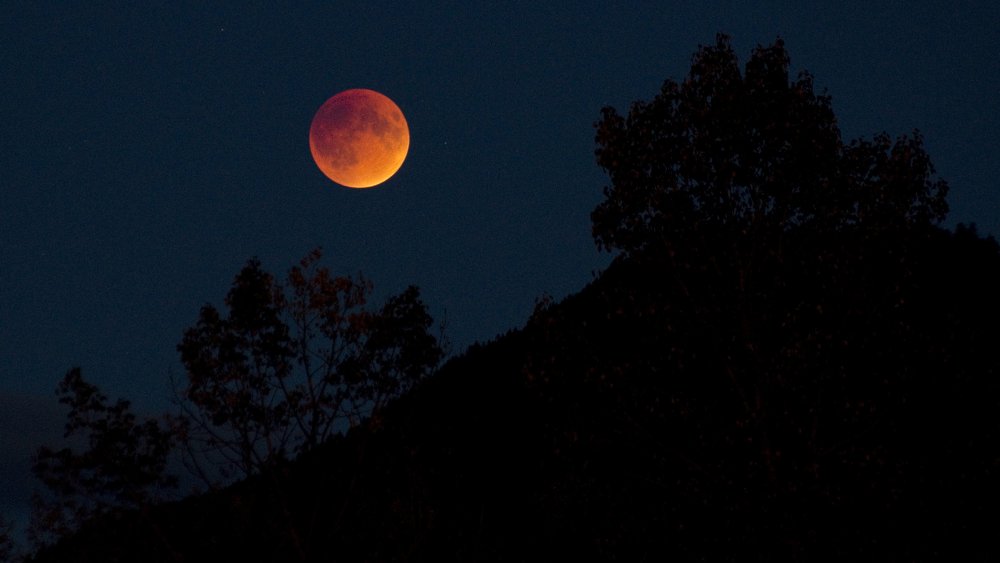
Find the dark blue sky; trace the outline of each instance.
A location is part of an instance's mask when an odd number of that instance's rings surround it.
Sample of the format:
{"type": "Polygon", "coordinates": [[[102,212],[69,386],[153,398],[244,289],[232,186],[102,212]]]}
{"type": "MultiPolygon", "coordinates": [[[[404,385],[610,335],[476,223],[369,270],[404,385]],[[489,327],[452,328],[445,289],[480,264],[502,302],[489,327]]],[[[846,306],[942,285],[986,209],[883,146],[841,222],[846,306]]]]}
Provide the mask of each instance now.
{"type": "Polygon", "coordinates": [[[26,453],[47,430],[45,404],[56,410],[53,388],[68,368],[77,365],[111,397],[125,396],[149,413],[167,408],[169,375],[181,376],[175,345],[204,302],[220,302],[238,269],[252,255],[280,273],[315,246],[324,247],[327,265],[340,274],[362,272],[375,283],[378,299],[416,283],[436,319],[445,318],[455,351],[522,324],[541,294],[561,297],[584,286],[611,257],[597,253],[590,236],[589,212],[599,202],[605,177],[594,163],[593,124],[605,104],[624,109],[631,100],[652,98],[665,78],[683,78],[696,47],[727,31],[744,61],[754,45],[784,38],[795,70],[809,69],[832,97],[845,139],[886,131],[895,136],[919,128],[940,175],[951,183],[949,224],[975,221],[983,232],[1000,233],[1000,139],[1000,6],[994,2],[894,2],[597,2],[445,2],[324,2],[279,9],[260,2],[222,8],[191,2],[106,4],[20,3],[5,8],[0,27],[0,390],[0,511],[15,512],[25,487],[26,453]],[[399,173],[379,189],[351,190],[331,184],[313,165],[306,140],[312,114],[328,97],[346,88],[378,89],[402,107],[411,128],[411,152],[399,173]]]}

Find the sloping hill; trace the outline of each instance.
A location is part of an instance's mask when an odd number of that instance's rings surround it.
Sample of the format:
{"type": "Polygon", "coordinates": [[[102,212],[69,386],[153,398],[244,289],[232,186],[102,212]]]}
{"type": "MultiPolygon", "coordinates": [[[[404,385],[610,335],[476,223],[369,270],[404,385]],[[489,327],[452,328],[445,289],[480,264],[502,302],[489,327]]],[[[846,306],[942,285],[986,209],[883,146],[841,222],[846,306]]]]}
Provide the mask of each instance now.
{"type": "Polygon", "coordinates": [[[621,560],[921,560],[945,558],[959,546],[984,561],[999,554],[990,534],[995,528],[996,478],[1000,468],[1000,255],[996,243],[962,229],[890,235],[846,234],[836,240],[790,237],[780,253],[748,263],[727,259],[724,237],[702,258],[661,256],[619,261],[581,292],[536,313],[524,328],[467,351],[368,424],[278,471],[211,494],[91,523],[77,535],[37,555],[34,561],[267,561],[538,560],[545,557],[621,560]]]}

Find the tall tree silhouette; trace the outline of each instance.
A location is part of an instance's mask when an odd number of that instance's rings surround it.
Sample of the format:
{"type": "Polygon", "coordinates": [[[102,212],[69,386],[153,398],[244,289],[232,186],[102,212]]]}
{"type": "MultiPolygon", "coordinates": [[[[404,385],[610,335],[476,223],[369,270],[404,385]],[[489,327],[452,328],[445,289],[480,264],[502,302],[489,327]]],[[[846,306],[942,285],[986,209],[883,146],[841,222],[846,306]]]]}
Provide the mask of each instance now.
{"type": "Polygon", "coordinates": [[[626,116],[607,106],[597,126],[597,161],[610,175],[611,184],[605,188],[606,200],[592,212],[594,238],[601,248],[635,253],[651,247],[663,247],[670,251],[697,242],[706,231],[725,231],[743,237],[806,226],[826,232],[858,225],[874,230],[940,221],[947,211],[947,184],[936,177],[918,131],[893,141],[883,133],[873,139],[842,143],[829,96],[815,94],[812,75],[801,73],[794,81],[789,78],[789,58],[782,41],[754,50],[742,73],[727,36],[720,34],[714,46],[703,47],[695,54],[689,75],[680,83],[668,79],[651,102],[634,102],[626,116]]]}
{"type": "MultiPolygon", "coordinates": [[[[627,498],[641,501],[592,534],[613,553],[655,535],[700,557],[723,558],[754,544],[783,546],[767,552],[778,558],[802,558],[845,543],[864,553],[885,548],[865,544],[864,528],[884,536],[896,528],[971,530],[965,516],[990,504],[972,492],[987,481],[992,455],[942,438],[946,435],[982,444],[995,434],[996,364],[970,332],[974,316],[947,306],[957,291],[944,255],[965,246],[934,226],[945,216],[947,184],[936,176],[919,134],[842,142],[829,97],[815,94],[810,74],[788,78],[789,59],[782,43],[756,48],[742,71],[725,35],[695,53],[690,74],[680,83],[668,80],[652,101],[633,103],[626,117],[607,107],[597,125],[597,161],[611,176],[605,199],[591,214],[597,246],[622,253],[594,291],[606,319],[572,318],[573,308],[554,308],[534,321],[563,329],[543,332],[542,352],[525,371],[564,412],[555,444],[570,470],[552,497],[574,531],[596,523],[574,516],[627,498]],[[821,530],[812,522],[832,515],[852,521],[821,530]],[[954,494],[924,483],[952,481],[954,494]],[[926,413],[948,411],[930,424],[926,413]],[[929,454],[927,442],[947,445],[929,454]],[[964,460],[958,472],[948,458],[964,460]]],[[[988,291],[974,291],[985,308],[996,310],[988,291]]],[[[995,268],[997,255],[984,250],[976,259],[995,268]]],[[[896,545],[895,555],[916,553],[896,545]]]]}
{"type": "Polygon", "coordinates": [[[58,387],[59,401],[70,408],[65,427],[65,436],[83,445],[82,450],[70,447],[54,450],[48,447],[39,447],[32,469],[47,490],[34,494],[34,511],[29,532],[36,544],[43,544],[63,536],[88,519],[111,512],[143,507],[163,498],[166,491],[176,486],[177,478],[166,473],[167,462],[173,443],[173,438],[168,428],[153,419],[140,420],[131,410],[129,401],[120,399],[113,403],[94,385],[84,380],[78,367],[68,372],[58,387]]]}
{"type": "Polygon", "coordinates": [[[377,311],[366,307],[373,286],[364,278],[336,277],[319,264],[321,251],[315,250],[289,271],[285,285],[280,284],[253,259],[237,275],[225,301],[229,312],[222,314],[212,305],[203,306],[197,324],[186,331],[178,348],[187,373],[187,384],[183,391],[185,414],[181,430],[186,442],[197,449],[190,461],[197,463],[205,455],[222,457],[224,476],[256,474],[281,461],[310,450],[335,434],[372,415],[435,369],[442,356],[441,346],[430,330],[432,321],[414,286],[391,298],[377,311]]]}

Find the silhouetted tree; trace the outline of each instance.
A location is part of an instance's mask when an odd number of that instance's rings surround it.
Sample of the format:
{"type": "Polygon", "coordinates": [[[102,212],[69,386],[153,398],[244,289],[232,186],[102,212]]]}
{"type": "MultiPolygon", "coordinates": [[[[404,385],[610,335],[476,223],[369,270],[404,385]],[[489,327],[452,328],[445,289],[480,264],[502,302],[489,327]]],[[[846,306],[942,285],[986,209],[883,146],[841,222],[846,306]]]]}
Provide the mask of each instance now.
{"type": "Polygon", "coordinates": [[[742,73],[727,36],[719,34],[714,45],[701,48],[693,57],[690,73],[680,84],[668,79],[651,102],[635,102],[625,118],[609,107],[596,125],[597,162],[609,172],[611,183],[605,190],[606,199],[591,213],[597,246],[660,265],[662,299],[648,305],[647,315],[673,310],[667,326],[677,330],[682,317],[694,321],[685,330],[711,335],[716,341],[714,350],[695,352],[689,344],[671,343],[674,365],[690,365],[690,355],[712,354],[743,409],[744,427],[757,429],[752,439],[760,447],[762,467],[774,471],[770,418],[776,409],[790,414],[798,409],[789,384],[816,383],[800,373],[803,368],[825,362],[824,371],[857,370],[851,355],[874,353],[874,339],[864,339],[858,323],[905,334],[911,320],[904,312],[919,251],[916,245],[947,212],[947,184],[936,176],[918,133],[892,141],[885,133],[871,139],[842,142],[829,96],[815,94],[811,75],[804,72],[792,81],[789,77],[789,57],[781,41],[754,50],[742,73]],[[835,348],[850,343],[851,356],[835,348]]]}
{"type": "MultiPolygon", "coordinates": [[[[605,318],[583,315],[575,308],[554,308],[533,322],[561,328],[558,332],[541,331],[541,350],[525,368],[526,375],[562,414],[554,426],[556,452],[569,470],[548,498],[573,533],[586,535],[613,554],[653,536],[689,550],[679,557],[730,558],[750,545],[773,545],[771,558],[807,558],[842,541],[861,552],[877,553],[881,547],[865,544],[864,528],[886,535],[898,525],[963,531],[969,520],[953,514],[976,513],[989,503],[969,492],[988,480],[990,455],[959,443],[986,443],[996,432],[994,372],[997,364],[970,342],[982,342],[970,328],[974,316],[949,305],[955,293],[943,249],[957,249],[935,225],[945,216],[947,184],[936,177],[918,134],[893,141],[886,135],[843,144],[828,97],[815,94],[809,74],[788,80],[789,59],[781,42],[755,50],[742,73],[725,35],[699,50],[683,83],[667,81],[652,102],[635,102],[626,117],[607,107],[597,125],[597,161],[611,176],[605,199],[592,213],[593,233],[600,249],[623,251],[599,286],[595,307],[605,318]],[[824,531],[812,523],[831,514],[842,523],[824,531]],[[962,471],[951,472],[948,457],[966,460],[962,471]],[[951,479],[954,487],[925,486],[951,479]],[[928,422],[928,412],[949,411],[928,422]]],[[[976,260],[996,265],[998,256],[984,251],[976,260]]],[[[988,291],[972,291],[986,307],[988,291]]]]}
{"type": "Polygon", "coordinates": [[[594,240],[603,249],[619,249],[631,254],[650,248],[672,252],[721,231],[744,237],[767,238],[768,245],[776,242],[774,232],[803,227],[826,232],[857,226],[878,230],[940,221],[947,211],[945,182],[936,178],[919,133],[893,141],[884,134],[843,144],[828,96],[815,94],[812,75],[801,73],[796,80],[789,80],[789,58],[782,41],[754,50],[742,74],[728,37],[720,34],[714,46],[703,47],[695,54],[689,75],[680,83],[668,79],[652,102],[634,102],[624,118],[608,106],[597,124],[597,161],[610,175],[611,184],[605,188],[606,200],[592,212],[594,240]]]}
{"type": "Polygon", "coordinates": [[[66,535],[86,520],[110,512],[143,507],[163,497],[166,491],[176,486],[177,479],[165,472],[173,441],[170,430],[153,419],[140,420],[131,410],[129,401],[120,399],[112,404],[95,385],[84,380],[78,367],[68,372],[58,386],[59,402],[69,407],[64,436],[81,445],[79,450],[72,446],[56,450],[42,446],[36,454],[32,470],[47,490],[34,494],[34,510],[29,534],[35,543],[42,544],[66,535]]]}
{"type": "Polygon", "coordinates": [[[197,324],[186,331],[178,349],[187,372],[187,385],[182,392],[185,409],[181,434],[197,450],[190,460],[196,463],[204,456],[222,455],[225,476],[257,474],[278,462],[311,450],[331,436],[374,414],[433,370],[443,355],[438,341],[429,331],[432,321],[414,286],[389,299],[380,310],[366,308],[372,285],[364,278],[334,277],[327,268],[318,265],[321,255],[317,249],[291,269],[283,286],[255,260],[250,260],[237,276],[225,300],[229,312],[222,314],[212,305],[203,306],[197,324]]]}

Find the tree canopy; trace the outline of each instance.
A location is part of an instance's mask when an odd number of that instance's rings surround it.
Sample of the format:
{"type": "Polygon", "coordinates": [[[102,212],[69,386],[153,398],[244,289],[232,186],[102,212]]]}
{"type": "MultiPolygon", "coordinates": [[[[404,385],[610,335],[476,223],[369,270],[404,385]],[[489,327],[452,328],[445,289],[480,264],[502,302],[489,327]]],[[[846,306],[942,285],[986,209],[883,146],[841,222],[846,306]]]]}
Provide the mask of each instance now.
{"type": "Polygon", "coordinates": [[[226,315],[211,305],[203,306],[196,324],[187,330],[178,348],[187,373],[187,383],[182,392],[184,415],[179,421],[180,434],[193,449],[189,461],[200,467],[206,456],[220,463],[225,475],[250,475],[315,448],[334,434],[360,423],[429,374],[444,355],[439,341],[430,331],[433,322],[414,285],[389,299],[375,311],[366,305],[373,285],[362,277],[334,276],[319,263],[322,254],[316,249],[291,269],[282,285],[253,258],[238,273],[225,299],[226,315]]]}
{"type": "Polygon", "coordinates": [[[32,470],[45,487],[45,492],[35,493],[33,521],[30,531],[36,543],[42,544],[64,535],[86,520],[120,509],[134,509],[164,498],[164,492],[176,486],[177,478],[167,472],[168,457],[175,439],[166,426],[154,419],[141,419],[132,412],[130,402],[121,398],[113,403],[94,385],[83,379],[81,369],[75,368],[68,372],[58,386],[59,402],[69,407],[64,437],[73,439],[83,447],[66,447],[56,450],[42,446],[36,454],[32,470]]]}
{"type": "MultiPolygon", "coordinates": [[[[32,470],[45,488],[34,496],[35,509],[29,534],[39,547],[76,533],[82,524],[100,517],[118,518],[132,509],[146,511],[179,481],[166,469],[177,444],[188,469],[210,487],[233,482],[237,478],[266,474],[270,497],[279,501],[280,515],[287,516],[286,486],[277,468],[322,445],[332,437],[378,415],[389,402],[403,394],[436,369],[443,355],[442,343],[431,332],[433,322],[414,285],[388,298],[380,308],[368,304],[373,285],[362,277],[336,276],[319,263],[322,255],[317,248],[290,269],[283,284],[252,258],[236,275],[222,311],[209,303],[202,307],[196,324],[186,330],[178,347],[187,378],[177,397],[181,411],[162,422],[135,416],[128,401],[110,402],[97,387],[83,378],[79,367],[69,371],[58,386],[59,401],[69,407],[65,434],[72,444],[60,449],[39,447],[32,470]]],[[[291,520],[268,516],[293,544],[300,559],[306,557],[308,538],[291,520]]],[[[9,526],[0,519],[0,555],[10,556],[12,541],[9,526]]],[[[167,546],[157,534],[157,546],[167,546]]]]}
{"type": "Polygon", "coordinates": [[[606,106],[597,125],[597,161],[608,173],[612,183],[604,189],[606,199],[592,213],[594,239],[600,248],[621,250],[630,254],[656,247],[674,248],[683,241],[691,244],[701,232],[722,230],[743,236],[804,227],[822,232],[857,227],[874,230],[895,229],[941,221],[947,212],[947,184],[935,176],[919,132],[893,140],[883,132],[870,140],[842,141],[829,96],[815,93],[812,76],[804,71],[792,80],[789,75],[790,59],[781,40],[753,51],[742,72],[728,37],[720,34],[714,45],[702,47],[694,56],[689,75],[679,83],[668,79],[651,102],[635,101],[625,116],[606,106]]]}

